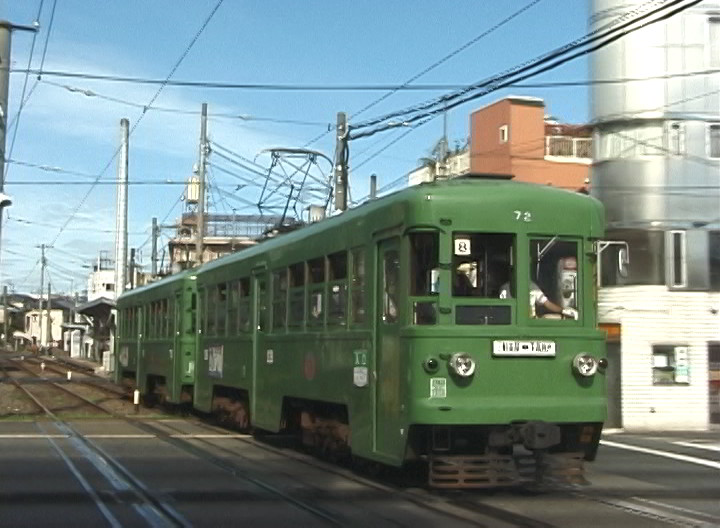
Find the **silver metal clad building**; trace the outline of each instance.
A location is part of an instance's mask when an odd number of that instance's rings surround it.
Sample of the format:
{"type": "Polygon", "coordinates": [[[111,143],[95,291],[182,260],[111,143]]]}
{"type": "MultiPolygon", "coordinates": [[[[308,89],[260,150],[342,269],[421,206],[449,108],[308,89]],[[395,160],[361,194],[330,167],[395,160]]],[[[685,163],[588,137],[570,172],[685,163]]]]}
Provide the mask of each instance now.
{"type": "MultiPolygon", "coordinates": [[[[643,428],[662,427],[675,421],[675,427],[698,427],[720,421],[720,262],[720,0],[706,0],[670,19],[647,26],[591,54],[593,143],[592,194],[606,205],[608,238],[628,241],[630,254],[630,274],[626,277],[616,276],[609,262],[613,250],[604,254],[600,303],[604,321],[621,325],[622,400],[635,397],[636,402],[616,402],[624,424],[643,428]],[[702,410],[678,422],[671,408],[679,396],[702,410]],[[664,416],[660,409],[666,395],[669,403],[664,416]],[[685,318],[685,325],[675,325],[677,317],[685,318]]],[[[649,3],[645,0],[591,0],[590,29],[598,29],[649,3]]],[[[658,0],[654,8],[670,3],[658,0]]]]}

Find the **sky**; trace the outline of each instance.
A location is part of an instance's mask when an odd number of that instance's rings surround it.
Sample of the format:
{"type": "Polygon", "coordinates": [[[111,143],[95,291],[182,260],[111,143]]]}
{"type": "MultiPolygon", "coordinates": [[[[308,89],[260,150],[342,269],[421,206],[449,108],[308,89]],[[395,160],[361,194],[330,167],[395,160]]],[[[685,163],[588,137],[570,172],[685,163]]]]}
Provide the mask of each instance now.
{"type": "MultiPolygon", "coordinates": [[[[40,244],[47,244],[47,273],[54,293],[86,290],[89,270],[101,251],[113,258],[120,119],[129,119],[128,247],[136,249],[142,269],[149,270],[151,221],[154,216],[164,226],[172,226],[188,206],[182,198],[198,158],[201,104],[208,103],[209,167],[208,211],[223,214],[257,214],[260,189],[272,157],[264,149],[307,147],[332,158],[335,148],[334,127],[338,111],[347,112],[351,124],[436,98],[454,87],[470,85],[587,34],[589,0],[475,0],[351,1],[131,0],[123,1],[53,0],[0,0],[0,19],[27,26],[39,21],[39,32],[13,32],[4,191],[14,203],[3,211],[0,282],[14,292],[37,293],[40,287],[40,244]],[[123,78],[334,89],[289,90],[194,87],[87,79],[88,74],[123,78]],[[402,85],[450,54],[454,54],[412,82],[434,89],[397,91],[358,89],[402,85]],[[500,22],[527,6],[531,6],[505,24],[500,22]],[[226,158],[242,160],[242,168],[226,158]]],[[[396,191],[443,135],[441,116],[415,129],[395,129],[350,142],[350,197],[356,203],[368,195],[370,175],[377,174],[379,190],[396,191]]],[[[583,123],[589,119],[588,87],[534,88],[518,86],[502,89],[452,109],[446,116],[450,146],[466,142],[470,113],[509,94],[544,98],[547,113],[566,123],[583,123]]],[[[535,78],[533,82],[582,81],[589,78],[587,58],[581,58],[535,78]]],[[[322,159],[310,171],[315,180],[327,180],[332,167],[322,159]]],[[[161,229],[161,247],[175,232],[168,227],[161,229]]]]}

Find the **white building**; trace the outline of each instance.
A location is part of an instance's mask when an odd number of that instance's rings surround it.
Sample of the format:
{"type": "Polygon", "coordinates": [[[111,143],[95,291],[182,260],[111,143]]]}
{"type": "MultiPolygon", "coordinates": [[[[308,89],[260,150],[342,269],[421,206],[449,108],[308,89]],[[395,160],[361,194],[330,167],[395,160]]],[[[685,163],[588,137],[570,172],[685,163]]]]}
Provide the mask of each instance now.
{"type": "MultiPolygon", "coordinates": [[[[617,254],[612,247],[605,251],[599,305],[600,320],[609,330],[609,425],[629,430],[704,429],[720,424],[720,72],[720,0],[706,0],[691,8],[633,33],[592,54],[591,74],[596,81],[627,79],[623,82],[598,82],[592,85],[593,141],[592,194],[606,204],[607,238],[627,242],[631,259],[627,277],[611,274],[617,254]]],[[[594,30],[643,5],[645,0],[592,0],[591,26],[594,30]]]]}
{"type": "Polygon", "coordinates": [[[48,325],[48,310],[44,309],[42,313],[36,309],[30,311],[25,314],[25,334],[32,340],[33,344],[40,345],[51,345],[56,346],[62,342],[63,335],[64,311],[61,309],[51,309],[49,314],[50,320],[50,325],[48,325]],[[50,327],[50,334],[48,334],[48,327],[50,327]]]}

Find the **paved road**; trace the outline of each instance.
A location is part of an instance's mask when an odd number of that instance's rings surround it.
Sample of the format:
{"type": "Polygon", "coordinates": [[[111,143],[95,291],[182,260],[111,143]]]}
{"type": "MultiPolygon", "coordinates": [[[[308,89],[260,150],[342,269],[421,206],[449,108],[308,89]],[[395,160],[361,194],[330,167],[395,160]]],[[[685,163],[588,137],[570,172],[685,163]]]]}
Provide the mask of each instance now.
{"type": "Polygon", "coordinates": [[[472,526],[597,527],[720,526],[720,435],[716,433],[606,435],[597,461],[588,467],[591,485],[527,493],[515,490],[465,493],[442,493],[419,490],[398,491],[357,478],[349,471],[320,463],[309,463],[300,455],[288,456],[283,452],[258,446],[250,439],[191,420],[174,419],[130,422],[119,420],[81,421],[65,425],[51,421],[27,422],[0,422],[0,526],[248,526],[444,526],[472,526]]]}

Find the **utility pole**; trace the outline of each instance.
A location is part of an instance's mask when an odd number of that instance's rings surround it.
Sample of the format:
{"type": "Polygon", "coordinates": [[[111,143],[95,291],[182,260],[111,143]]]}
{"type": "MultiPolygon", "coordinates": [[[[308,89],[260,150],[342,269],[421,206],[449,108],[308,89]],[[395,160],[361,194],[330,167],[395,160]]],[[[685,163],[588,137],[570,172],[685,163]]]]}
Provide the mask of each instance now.
{"type": "Polygon", "coordinates": [[[205,224],[205,177],[207,150],[207,103],[202,103],[201,120],[198,173],[199,185],[199,192],[197,210],[196,241],[196,262],[199,267],[203,262],[205,224]]]}
{"type": "Polygon", "coordinates": [[[151,276],[156,278],[157,274],[157,260],[158,262],[157,253],[157,243],[159,231],[157,220],[157,217],[152,217],[152,231],[151,238],[152,242],[151,247],[151,276]]]}
{"type": "Polygon", "coordinates": [[[39,311],[39,319],[40,347],[45,346],[44,334],[43,307],[44,282],[45,270],[48,261],[45,256],[45,250],[53,247],[44,245],[46,244],[42,244],[35,247],[40,247],[41,251],[41,263],[40,286],[39,311]]]}
{"type": "Polygon", "coordinates": [[[9,328],[8,319],[7,296],[7,286],[3,286],[3,312],[4,338],[4,342],[5,344],[9,342],[8,336],[9,328]]]}
{"type": "Polygon", "coordinates": [[[124,117],[121,121],[121,147],[118,165],[117,187],[115,249],[115,268],[114,273],[116,298],[120,296],[124,291],[127,280],[127,243],[128,237],[127,233],[128,197],[128,169],[129,139],[129,120],[124,117]]]}
{"type": "Polygon", "coordinates": [[[443,136],[441,146],[441,150],[440,154],[441,160],[440,166],[441,168],[442,176],[447,177],[449,172],[447,164],[448,158],[448,148],[447,125],[447,109],[445,109],[443,113],[443,136]]]}
{"type": "Polygon", "coordinates": [[[370,178],[370,199],[373,200],[377,197],[377,176],[376,174],[372,174],[370,178]]]}
{"type": "Polygon", "coordinates": [[[336,135],[336,145],[334,171],[334,189],[335,209],[339,211],[343,211],[347,209],[348,171],[348,163],[349,155],[347,115],[343,112],[338,112],[337,116],[336,135]]]}
{"type": "Polygon", "coordinates": [[[11,35],[13,30],[32,31],[37,31],[37,27],[15,25],[5,20],[0,20],[0,250],[2,241],[2,217],[4,213],[4,207],[11,205],[11,201],[10,197],[4,194],[6,149],[6,139],[8,115],[9,81],[11,50],[11,35]]]}
{"type": "Polygon", "coordinates": [[[135,286],[135,274],[136,270],[135,261],[135,256],[136,252],[135,248],[131,248],[130,253],[129,271],[130,287],[133,290],[135,286]]]}
{"type": "Polygon", "coordinates": [[[53,340],[52,337],[52,331],[51,310],[52,306],[51,305],[51,284],[48,280],[47,293],[48,291],[47,314],[47,344],[49,348],[53,340]]]}

